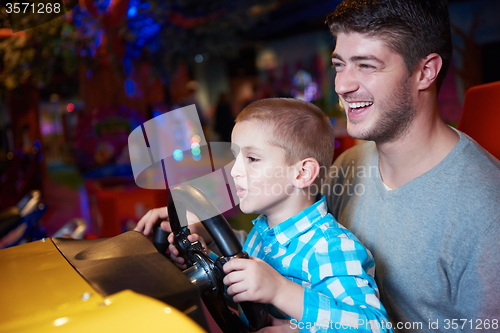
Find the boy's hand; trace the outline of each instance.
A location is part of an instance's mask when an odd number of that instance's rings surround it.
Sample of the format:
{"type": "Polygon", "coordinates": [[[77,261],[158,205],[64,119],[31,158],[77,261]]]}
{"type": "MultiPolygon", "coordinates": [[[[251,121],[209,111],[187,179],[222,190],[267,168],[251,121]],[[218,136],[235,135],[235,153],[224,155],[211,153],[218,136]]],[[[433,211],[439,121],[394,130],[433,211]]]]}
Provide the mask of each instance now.
{"type": "Polygon", "coordinates": [[[268,264],[262,260],[257,258],[252,257],[249,259],[234,259],[224,264],[223,269],[227,275],[223,278],[223,283],[228,286],[227,293],[235,302],[250,301],[267,304],[271,304],[291,317],[300,320],[303,313],[303,302],[304,292],[303,287],[298,284],[291,281],[284,277],[268,264]]]}
{"type": "Polygon", "coordinates": [[[228,286],[227,293],[229,296],[233,296],[233,300],[236,302],[250,301],[268,304],[273,304],[276,296],[280,291],[286,278],[282,276],[268,264],[260,259],[252,257],[249,259],[234,259],[224,264],[223,269],[226,274],[223,283],[228,286]]]}
{"type": "MultiPolygon", "coordinates": [[[[168,242],[170,243],[169,248],[170,256],[175,265],[182,270],[184,270],[188,267],[186,266],[184,258],[180,257],[178,249],[175,247],[174,242],[174,234],[170,233],[168,237],[168,242]]],[[[206,244],[203,238],[197,234],[191,234],[187,236],[188,240],[192,242],[197,241],[199,241],[206,250],[207,248],[206,244]]]]}

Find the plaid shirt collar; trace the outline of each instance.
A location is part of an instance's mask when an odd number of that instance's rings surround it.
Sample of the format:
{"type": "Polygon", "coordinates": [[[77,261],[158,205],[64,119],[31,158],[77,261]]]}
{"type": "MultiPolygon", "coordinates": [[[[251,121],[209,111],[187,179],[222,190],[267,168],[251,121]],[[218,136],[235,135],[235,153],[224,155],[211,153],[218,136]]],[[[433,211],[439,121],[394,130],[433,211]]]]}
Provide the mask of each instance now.
{"type": "Polygon", "coordinates": [[[316,223],[321,221],[324,216],[328,214],[325,194],[320,199],[312,205],[295,215],[281,223],[270,229],[269,228],[267,217],[266,215],[261,215],[256,219],[252,221],[257,232],[261,234],[265,238],[270,237],[274,238],[283,246],[290,242],[290,240],[295,238],[306,232],[308,230],[316,223]]]}

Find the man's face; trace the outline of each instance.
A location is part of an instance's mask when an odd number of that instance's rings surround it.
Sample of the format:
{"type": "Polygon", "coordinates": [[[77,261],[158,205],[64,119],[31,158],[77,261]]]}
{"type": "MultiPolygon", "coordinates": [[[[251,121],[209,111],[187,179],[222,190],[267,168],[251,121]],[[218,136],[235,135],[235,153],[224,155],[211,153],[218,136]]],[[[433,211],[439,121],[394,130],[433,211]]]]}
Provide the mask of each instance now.
{"type": "Polygon", "coordinates": [[[269,144],[271,137],[271,132],[268,126],[251,120],[236,123],[232,133],[232,149],[236,159],[230,174],[234,180],[240,202],[240,209],[245,213],[255,213],[264,214],[268,216],[289,209],[288,204],[292,185],[288,173],[288,168],[285,162],[285,152],[282,148],[269,144]]]}
{"type": "Polygon", "coordinates": [[[353,138],[365,140],[370,140],[380,143],[395,141],[405,134],[415,115],[411,81],[405,66],[402,56],[388,48],[382,40],[357,33],[338,33],[336,47],[332,55],[332,62],[336,71],[335,88],[344,106],[348,120],[347,127],[348,134],[353,138]]]}

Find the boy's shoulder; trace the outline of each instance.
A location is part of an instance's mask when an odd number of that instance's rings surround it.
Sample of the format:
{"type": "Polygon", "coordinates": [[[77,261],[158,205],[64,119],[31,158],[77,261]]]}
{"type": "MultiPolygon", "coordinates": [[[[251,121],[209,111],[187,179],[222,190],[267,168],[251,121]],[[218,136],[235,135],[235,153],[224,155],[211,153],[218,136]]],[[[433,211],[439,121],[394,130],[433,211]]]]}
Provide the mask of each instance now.
{"type": "Polygon", "coordinates": [[[328,242],[341,242],[342,238],[351,240],[356,242],[360,242],[355,235],[341,224],[329,213],[323,217],[315,223],[315,227],[311,228],[308,232],[312,232],[317,234],[316,237],[322,237],[328,242]]]}
{"type": "Polygon", "coordinates": [[[322,195],[320,199],[313,205],[309,209],[309,214],[305,215],[312,219],[301,225],[302,220],[296,224],[297,229],[304,228],[304,231],[307,225],[310,225],[310,227],[300,235],[298,235],[299,241],[303,242],[305,240],[314,240],[316,250],[328,250],[329,251],[337,248],[341,250],[348,249],[367,249],[352,232],[339,223],[333,215],[328,212],[326,204],[326,196],[322,195]]]}
{"type": "Polygon", "coordinates": [[[350,266],[362,267],[368,272],[374,265],[373,257],[371,253],[357,238],[353,233],[344,227],[329,213],[316,222],[313,227],[291,241],[291,248],[302,248],[295,255],[295,257],[301,257],[303,261],[307,262],[314,266],[334,266],[338,270],[345,269],[348,261],[350,266]]]}
{"type": "Polygon", "coordinates": [[[320,243],[327,247],[338,246],[342,243],[342,238],[351,240],[358,243],[360,242],[353,233],[338,222],[334,216],[327,211],[326,200],[325,194],[318,201],[307,209],[302,212],[302,215],[299,214],[300,219],[297,220],[295,224],[295,228],[305,230],[296,236],[302,240],[306,240],[321,239],[316,246],[321,246],[320,243]]]}

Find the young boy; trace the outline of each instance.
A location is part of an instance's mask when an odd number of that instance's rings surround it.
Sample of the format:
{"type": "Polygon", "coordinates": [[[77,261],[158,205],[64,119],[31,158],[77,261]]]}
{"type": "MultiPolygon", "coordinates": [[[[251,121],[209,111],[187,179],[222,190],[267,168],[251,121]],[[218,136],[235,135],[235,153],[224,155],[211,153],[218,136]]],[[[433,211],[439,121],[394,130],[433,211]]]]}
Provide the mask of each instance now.
{"type": "MultiPolygon", "coordinates": [[[[334,141],[333,130],[328,119],[319,108],[307,102],[291,99],[274,98],[259,100],[249,105],[238,115],[232,135],[233,152],[236,158],[231,174],[235,182],[241,210],[245,213],[260,213],[244,245],[244,250],[253,258],[249,259],[233,259],[223,266],[226,276],[223,281],[228,287],[227,293],[235,302],[250,301],[272,305],[270,311],[273,316],[291,319],[289,327],[309,331],[324,332],[342,329],[354,329],[358,332],[389,330],[386,312],[379,300],[377,287],[373,277],[374,271],[374,260],[370,253],[356,238],[353,234],[344,228],[328,213],[324,195],[316,202],[318,186],[332,162],[334,141]]],[[[177,257],[178,251],[171,244],[170,249],[176,262],[182,266],[184,259],[177,257]]],[[[198,235],[191,235],[191,240],[200,239],[198,235]]],[[[135,229],[142,231],[143,226],[135,229]]]]}

